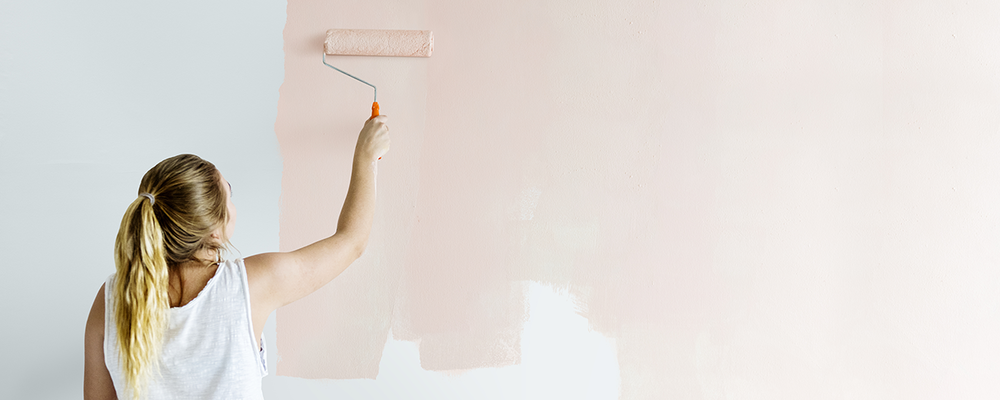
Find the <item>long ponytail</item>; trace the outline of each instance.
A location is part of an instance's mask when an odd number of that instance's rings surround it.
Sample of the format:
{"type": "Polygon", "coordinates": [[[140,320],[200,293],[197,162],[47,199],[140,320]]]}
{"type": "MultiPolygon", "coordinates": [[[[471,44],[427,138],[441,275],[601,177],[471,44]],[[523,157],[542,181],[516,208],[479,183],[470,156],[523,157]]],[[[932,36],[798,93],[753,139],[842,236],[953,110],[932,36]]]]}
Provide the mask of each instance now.
{"type": "Polygon", "coordinates": [[[122,220],[115,247],[116,272],[115,297],[115,316],[121,362],[127,386],[131,388],[135,399],[141,398],[146,384],[158,367],[158,362],[169,303],[168,291],[169,281],[169,272],[164,250],[163,233],[153,210],[153,200],[140,195],[129,207],[122,220]]]}
{"type": "Polygon", "coordinates": [[[212,239],[211,233],[228,223],[227,201],[219,173],[213,164],[193,155],[183,154],[162,161],[147,172],[140,183],[140,194],[129,206],[122,220],[115,244],[116,273],[113,311],[115,316],[119,355],[125,382],[134,399],[141,399],[149,382],[158,371],[163,339],[168,321],[170,302],[169,293],[170,271],[183,262],[198,261],[196,254],[202,250],[219,251],[228,244],[228,238],[212,239]]]}

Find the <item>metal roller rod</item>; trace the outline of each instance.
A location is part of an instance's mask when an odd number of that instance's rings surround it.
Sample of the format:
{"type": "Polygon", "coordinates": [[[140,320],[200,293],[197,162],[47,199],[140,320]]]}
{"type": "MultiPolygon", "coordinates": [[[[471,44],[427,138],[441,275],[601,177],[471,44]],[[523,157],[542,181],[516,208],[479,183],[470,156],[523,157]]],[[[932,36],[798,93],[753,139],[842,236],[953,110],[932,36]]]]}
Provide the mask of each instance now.
{"type": "Polygon", "coordinates": [[[373,85],[344,71],[327,63],[325,60],[326,53],[324,50],[323,55],[323,64],[331,68],[367,85],[374,89],[374,101],[377,102],[377,88],[373,85]]]}

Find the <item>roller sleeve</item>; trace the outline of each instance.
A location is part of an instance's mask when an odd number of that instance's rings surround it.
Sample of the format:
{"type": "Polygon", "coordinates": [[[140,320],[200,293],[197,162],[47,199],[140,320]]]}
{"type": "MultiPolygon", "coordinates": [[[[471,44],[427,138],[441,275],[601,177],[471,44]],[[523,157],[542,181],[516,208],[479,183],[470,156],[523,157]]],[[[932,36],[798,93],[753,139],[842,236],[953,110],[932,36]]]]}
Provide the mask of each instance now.
{"type": "Polygon", "coordinates": [[[384,56],[430,57],[433,51],[433,31],[419,30],[372,30],[350,29],[328,29],[324,47],[327,55],[384,56]]]}

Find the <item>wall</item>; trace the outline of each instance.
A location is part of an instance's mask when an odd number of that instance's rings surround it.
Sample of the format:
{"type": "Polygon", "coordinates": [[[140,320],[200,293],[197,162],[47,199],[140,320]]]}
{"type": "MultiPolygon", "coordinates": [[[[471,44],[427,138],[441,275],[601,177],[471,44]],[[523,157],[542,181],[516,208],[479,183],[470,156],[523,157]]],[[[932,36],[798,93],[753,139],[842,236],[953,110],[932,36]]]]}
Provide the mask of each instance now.
{"type": "Polygon", "coordinates": [[[285,2],[181,1],[164,2],[80,1],[0,1],[0,255],[0,301],[0,343],[4,343],[4,360],[0,365],[0,399],[80,399],[83,385],[83,342],[85,321],[97,292],[105,278],[115,271],[112,255],[114,239],[126,207],[135,198],[141,176],[160,160],[181,153],[195,153],[215,163],[234,187],[234,200],[239,210],[234,244],[245,254],[277,250],[281,160],[273,130],[279,87],[283,78],[281,30],[285,21],[285,2]]]}
{"type": "Polygon", "coordinates": [[[597,381],[625,399],[696,398],[922,398],[995,396],[1000,388],[990,380],[999,348],[988,339],[998,331],[996,252],[998,94],[996,8],[992,3],[802,2],[561,1],[515,2],[437,0],[422,2],[290,2],[285,32],[285,70],[276,129],[284,160],[281,248],[293,249],[332,232],[339,202],[345,190],[351,143],[370,102],[371,89],[320,65],[317,53],[326,28],[433,29],[437,47],[431,59],[337,58],[335,64],[379,85],[383,112],[392,118],[393,149],[380,165],[379,213],[368,254],[339,279],[311,297],[277,311],[278,375],[330,379],[369,378],[375,382],[316,383],[316,391],[426,393],[436,398],[580,397],[573,390],[597,381]],[[536,332],[528,329],[540,291],[565,299],[614,358],[588,357],[583,363],[598,372],[563,379],[547,373],[582,364],[557,352],[528,354],[536,332]],[[405,380],[435,370],[443,388],[437,391],[405,380]],[[404,360],[409,372],[384,372],[395,359],[404,360]]]}
{"type": "Polygon", "coordinates": [[[431,0],[233,4],[173,3],[169,6],[108,2],[83,6],[45,1],[0,5],[0,245],[6,277],[0,280],[4,343],[12,344],[0,378],[0,398],[77,398],[82,382],[82,327],[94,293],[112,269],[109,253],[119,219],[143,172],[161,158],[191,151],[215,161],[233,184],[240,213],[236,241],[243,254],[298,247],[331,233],[347,184],[350,150],[369,106],[371,89],[321,65],[318,54],[326,28],[432,29],[438,42],[430,59],[339,57],[331,62],[378,85],[383,112],[391,117],[392,149],[379,166],[379,200],[373,236],[365,256],[325,289],[278,312],[265,329],[273,375],[263,380],[267,398],[800,398],[996,398],[1000,330],[998,258],[1000,86],[999,6],[991,2],[601,1],[500,2],[431,0]]]}

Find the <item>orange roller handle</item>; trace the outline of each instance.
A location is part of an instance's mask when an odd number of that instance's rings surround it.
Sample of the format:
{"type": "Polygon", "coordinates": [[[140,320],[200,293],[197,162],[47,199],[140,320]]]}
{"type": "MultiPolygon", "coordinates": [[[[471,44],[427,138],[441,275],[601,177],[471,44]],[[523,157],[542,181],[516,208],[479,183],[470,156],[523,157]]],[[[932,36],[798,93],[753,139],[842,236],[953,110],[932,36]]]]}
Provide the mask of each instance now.
{"type": "MultiPolygon", "coordinates": [[[[376,117],[379,116],[379,109],[380,111],[379,105],[377,102],[373,102],[372,107],[372,114],[370,118],[371,119],[376,117]]],[[[383,159],[379,156],[379,160],[383,159]]]]}

